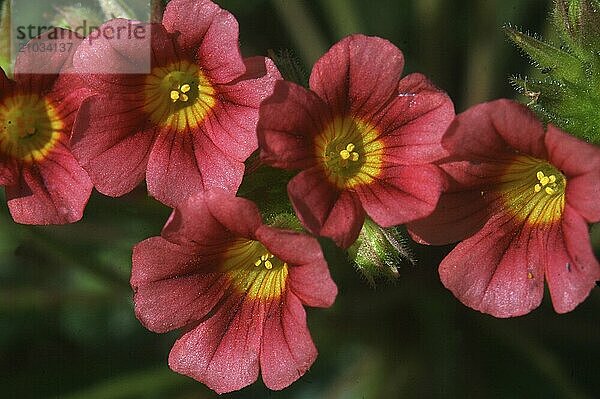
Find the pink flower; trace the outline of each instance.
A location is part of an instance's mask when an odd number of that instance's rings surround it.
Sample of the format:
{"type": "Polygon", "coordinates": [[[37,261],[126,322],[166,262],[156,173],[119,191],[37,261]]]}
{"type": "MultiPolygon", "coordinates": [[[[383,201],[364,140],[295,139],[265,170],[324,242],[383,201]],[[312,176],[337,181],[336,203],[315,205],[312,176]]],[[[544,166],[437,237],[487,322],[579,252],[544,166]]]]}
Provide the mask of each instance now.
{"type": "Polygon", "coordinates": [[[152,331],[164,332],[183,327],[187,331],[175,344],[169,356],[169,364],[173,370],[194,378],[219,393],[241,389],[257,379],[260,370],[264,382],[270,389],[283,389],[303,375],[315,360],[317,353],[306,324],[306,317],[303,305],[329,307],[335,299],[337,289],[330,276],[318,242],[305,234],[264,225],[253,202],[222,192],[209,192],[205,195],[194,196],[174,211],[159,237],[150,238],[134,246],[131,284],[135,291],[135,311],[142,324],[152,331]]]}
{"type": "Polygon", "coordinates": [[[570,136],[550,124],[545,133],[541,123],[525,107],[508,100],[499,100],[475,106],[458,116],[445,135],[443,143],[452,157],[442,165],[452,182],[450,190],[441,197],[438,208],[429,218],[408,225],[412,234],[423,243],[442,244],[464,239],[440,264],[439,272],[442,282],[465,305],[497,317],[508,317],[526,314],[541,304],[546,279],[555,310],[560,313],[571,311],[586,298],[600,276],[600,268],[591,247],[587,223],[600,221],[600,149],[570,136]]]}
{"type": "Polygon", "coordinates": [[[97,34],[79,46],[74,62],[78,72],[87,75],[88,85],[99,94],[85,102],[75,127],[72,141],[73,151],[99,191],[109,196],[120,196],[130,191],[145,178],[149,193],[164,204],[174,206],[192,194],[216,187],[235,193],[241,182],[244,170],[244,160],[257,148],[256,129],[259,103],[271,93],[274,82],[280,76],[272,62],[264,57],[242,59],[238,45],[238,23],[231,14],[210,1],[174,0],[167,5],[162,24],[145,24],[123,20],[112,20],[101,26],[97,34]],[[151,35],[150,52],[144,51],[144,35],[151,35]],[[114,74],[98,74],[99,65],[114,74]],[[150,73],[139,73],[148,63],[150,57],[150,73]]]}
{"type": "Polygon", "coordinates": [[[0,68],[0,184],[5,187],[10,212],[15,222],[27,224],[61,224],[75,222],[81,218],[92,189],[92,184],[87,174],[79,165],[72,154],[68,143],[76,113],[81,103],[90,93],[82,87],[80,79],[71,73],[71,63],[74,50],[81,39],[76,38],[74,33],[61,29],[54,29],[31,41],[18,56],[15,65],[15,80],[10,80],[0,68]]]}
{"type": "Polygon", "coordinates": [[[258,132],[262,159],[270,165],[281,168],[302,170],[288,184],[288,193],[295,211],[306,228],[315,234],[331,237],[342,247],[348,247],[357,237],[366,214],[381,226],[387,227],[422,218],[433,212],[444,184],[441,172],[431,163],[445,155],[440,143],[442,135],[454,116],[453,106],[448,96],[434,87],[422,74],[411,74],[400,80],[404,62],[402,53],[393,44],[380,38],[352,35],[337,43],[315,64],[310,79],[311,92],[289,82],[277,82],[273,95],[261,104],[258,132]]]}

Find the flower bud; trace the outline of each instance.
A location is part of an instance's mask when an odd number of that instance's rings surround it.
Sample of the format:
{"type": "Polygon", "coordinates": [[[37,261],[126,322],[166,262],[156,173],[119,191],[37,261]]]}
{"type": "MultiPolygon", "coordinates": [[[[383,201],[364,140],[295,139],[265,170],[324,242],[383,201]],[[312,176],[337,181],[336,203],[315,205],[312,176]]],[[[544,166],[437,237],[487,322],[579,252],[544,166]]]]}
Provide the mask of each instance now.
{"type": "Polygon", "coordinates": [[[355,264],[357,268],[366,278],[371,285],[375,285],[376,281],[382,279],[393,280],[399,276],[398,267],[400,263],[407,262],[414,265],[414,259],[407,244],[407,240],[401,232],[396,227],[388,228],[383,228],[379,226],[367,217],[357,240],[348,250],[349,257],[355,264]]]}

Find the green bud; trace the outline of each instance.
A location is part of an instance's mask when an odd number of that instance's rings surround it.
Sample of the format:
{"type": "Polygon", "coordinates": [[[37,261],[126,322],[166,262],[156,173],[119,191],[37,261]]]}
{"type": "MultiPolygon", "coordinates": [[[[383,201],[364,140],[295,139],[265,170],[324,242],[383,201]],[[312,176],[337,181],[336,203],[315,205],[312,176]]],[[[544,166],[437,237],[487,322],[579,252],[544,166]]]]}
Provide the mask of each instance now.
{"type": "Polygon", "coordinates": [[[348,250],[349,257],[354,262],[356,267],[365,277],[370,284],[374,286],[376,281],[383,279],[386,280],[393,280],[399,277],[398,267],[402,263],[407,263],[414,264],[414,260],[407,243],[407,239],[403,235],[398,228],[383,228],[379,226],[367,217],[357,240],[348,250]]]}
{"type": "Polygon", "coordinates": [[[292,50],[281,50],[276,52],[270,49],[268,51],[268,55],[273,61],[278,68],[285,80],[293,82],[305,87],[308,87],[308,73],[292,50]]]}
{"type": "Polygon", "coordinates": [[[558,79],[575,83],[585,78],[585,71],[580,60],[574,56],[560,49],[522,32],[510,26],[505,26],[504,31],[508,38],[528,55],[536,67],[558,79]]]}
{"type": "Polygon", "coordinates": [[[557,46],[543,41],[538,38],[520,31],[510,26],[504,27],[505,35],[532,60],[533,64],[539,71],[541,78],[519,77],[511,77],[511,83],[525,98],[526,104],[537,113],[540,118],[557,126],[567,132],[591,143],[600,144],[600,115],[597,111],[600,105],[600,0],[556,0],[553,15],[554,26],[562,41],[562,46],[557,46]]]}
{"type": "Polygon", "coordinates": [[[580,51],[582,47],[587,48],[597,47],[600,41],[600,0],[555,0],[555,6],[553,12],[553,21],[559,32],[563,41],[575,52],[579,55],[585,57],[589,55],[589,51],[580,51]]]}

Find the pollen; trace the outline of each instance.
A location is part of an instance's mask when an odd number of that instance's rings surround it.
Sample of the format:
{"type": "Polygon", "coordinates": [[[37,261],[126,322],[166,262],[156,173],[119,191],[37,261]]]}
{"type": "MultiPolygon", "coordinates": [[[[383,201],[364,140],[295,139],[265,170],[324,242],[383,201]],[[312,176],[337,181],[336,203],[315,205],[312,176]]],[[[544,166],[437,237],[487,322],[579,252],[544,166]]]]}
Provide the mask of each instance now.
{"type": "Polygon", "coordinates": [[[537,171],[536,176],[538,182],[534,186],[534,192],[539,194],[542,190],[548,195],[554,195],[557,191],[557,179],[556,175],[552,174],[548,176],[545,175],[543,171],[537,171]]]}
{"type": "Polygon", "coordinates": [[[350,160],[350,161],[354,162],[358,161],[359,157],[360,157],[358,153],[359,152],[352,151],[355,149],[355,145],[353,143],[349,143],[345,148],[339,152],[339,155],[342,161],[346,161],[350,160]]]}
{"type": "Polygon", "coordinates": [[[144,110],[154,123],[174,129],[180,132],[185,132],[202,124],[216,103],[216,91],[209,79],[199,67],[194,63],[183,60],[172,64],[153,68],[150,74],[146,77],[144,95],[145,99],[144,110]]]}
{"type": "Polygon", "coordinates": [[[230,278],[233,285],[238,292],[245,293],[249,298],[266,300],[279,298],[285,290],[288,273],[288,264],[270,253],[260,242],[252,240],[240,239],[232,243],[223,255],[223,261],[220,267],[230,278]]]}
{"type": "MultiPolygon", "coordinates": [[[[264,265],[265,269],[270,270],[273,268],[273,262],[271,261],[274,257],[274,255],[267,252],[267,253],[262,254],[253,264],[257,267],[261,267],[259,266],[264,265]]],[[[288,265],[284,263],[285,267],[286,266],[288,265]]]]}
{"type": "Polygon", "coordinates": [[[189,100],[189,96],[185,93],[189,92],[191,90],[191,86],[188,84],[184,84],[179,86],[177,90],[171,90],[170,94],[171,102],[175,102],[179,100],[183,102],[187,102],[189,100]]]}
{"type": "Polygon", "coordinates": [[[334,118],[315,139],[315,154],[321,162],[325,174],[329,181],[340,188],[348,188],[368,184],[382,172],[383,141],[379,139],[379,131],[372,125],[350,116],[334,118]]]}
{"type": "Polygon", "coordinates": [[[516,156],[508,165],[502,173],[501,180],[501,190],[505,205],[509,211],[522,221],[526,221],[529,225],[542,225],[556,222],[561,219],[564,209],[567,179],[556,167],[546,161],[527,156],[516,156]]]}

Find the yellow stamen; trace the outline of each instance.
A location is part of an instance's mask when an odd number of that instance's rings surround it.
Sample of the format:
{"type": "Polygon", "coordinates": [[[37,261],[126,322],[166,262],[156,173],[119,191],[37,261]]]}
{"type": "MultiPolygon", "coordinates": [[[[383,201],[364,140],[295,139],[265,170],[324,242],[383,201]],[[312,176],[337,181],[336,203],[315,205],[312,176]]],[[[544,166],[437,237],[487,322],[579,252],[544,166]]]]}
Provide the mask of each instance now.
{"type": "Polygon", "coordinates": [[[181,94],[180,100],[184,102],[187,102],[189,98],[186,94],[181,94]]]}
{"type": "Polygon", "coordinates": [[[343,150],[341,151],[340,152],[340,157],[343,159],[341,160],[346,160],[350,158],[350,152],[347,150],[343,150]]]}
{"type": "Polygon", "coordinates": [[[534,187],[534,191],[535,193],[539,193],[541,191],[542,187],[540,184],[536,184],[534,187]]]}
{"type": "Polygon", "coordinates": [[[262,262],[261,259],[258,259],[255,263],[254,262],[255,266],[260,266],[262,262]]]}
{"type": "Polygon", "coordinates": [[[356,152],[352,152],[351,155],[351,161],[358,161],[359,157],[359,154],[356,152]]]}
{"type": "Polygon", "coordinates": [[[355,146],[353,143],[349,143],[346,147],[346,150],[350,152],[352,152],[354,150],[355,146]]]}
{"type": "Polygon", "coordinates": [[[175,90],[172,90],[170,93],[170,97],[173,102],[177,101],[180,97],[180,95],[179,91],[175,90]]]}
{"type": "Polygon", "coordinates": [[[555,183],[557,179],[555,175],[550,175],[549,178],[549,182],[551,183],[555,183]]]}
{"type": "Polygon", "coordinates": [[[185,84],[180,87],[180,91],[183,93],[188,93],[186,92],[190,91],[191,87],[189,84],[185,84]]]}
{"type": "Polygon", "coordinates": [[[273,265],[272,265],[271,261],[267,260],[265,262],[265,268],[269,270],[272,269],[273,265]]]}
{"type": "Polygon", "coordinates": [[[550,181],[549,177],[545,176],[541,179],[540,178],[540,182],[542,186],[546,186],[549,182],[550,181]]]}
{"type": "Polygon", "coordinates": [[[545,190],[546,194],[551,195],[555,194],[556,191],[552,188],[550,187],[546,187],[545,190]]]}
{"type": "Polygon", "coordinates": [[[542,171],[538,171],[536,175],[538,180],[542,181],[540,180],[544,177],[544,173],[542,171]]]}

